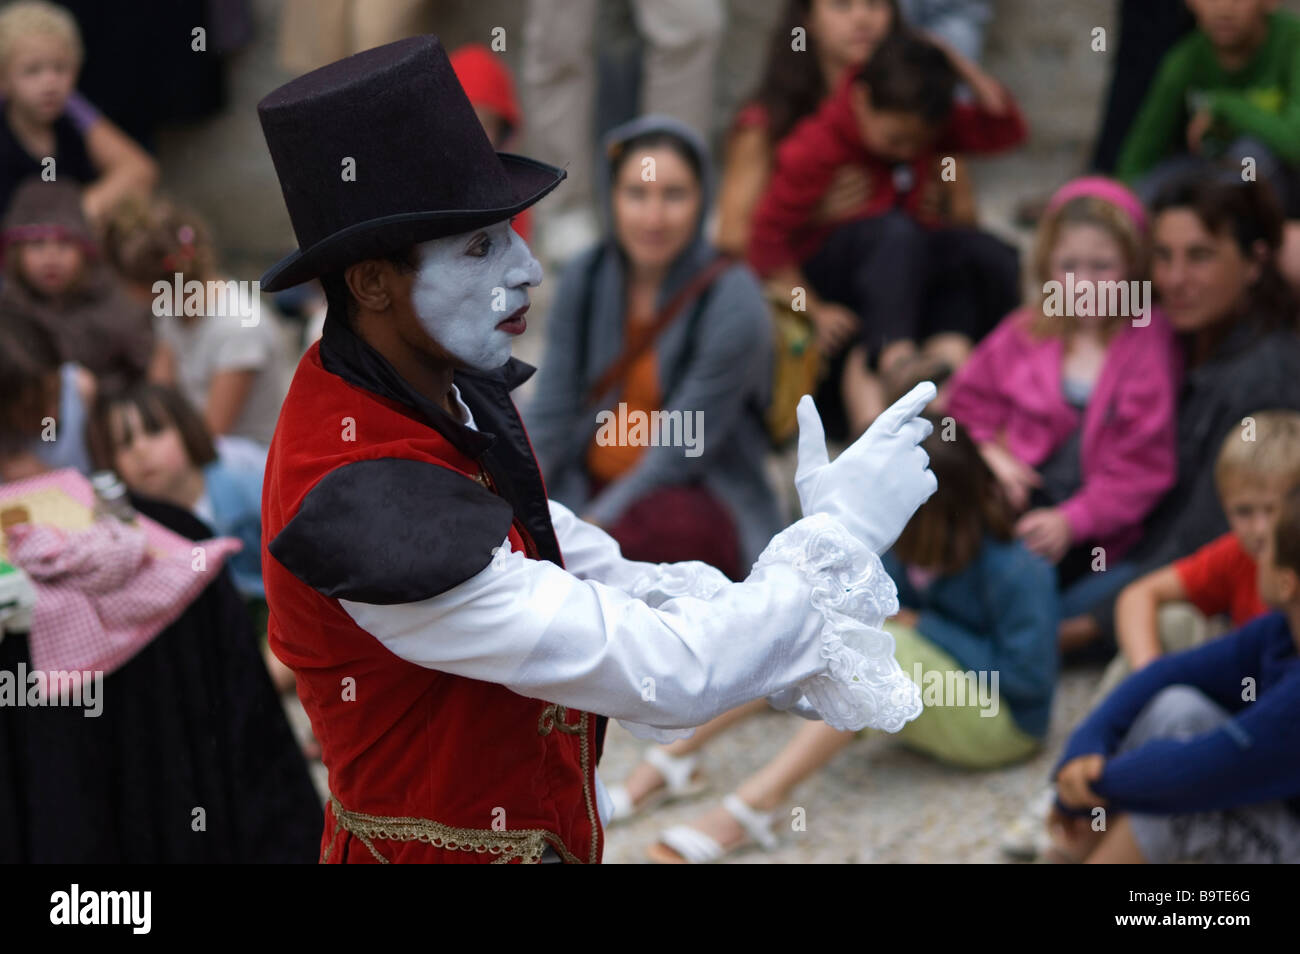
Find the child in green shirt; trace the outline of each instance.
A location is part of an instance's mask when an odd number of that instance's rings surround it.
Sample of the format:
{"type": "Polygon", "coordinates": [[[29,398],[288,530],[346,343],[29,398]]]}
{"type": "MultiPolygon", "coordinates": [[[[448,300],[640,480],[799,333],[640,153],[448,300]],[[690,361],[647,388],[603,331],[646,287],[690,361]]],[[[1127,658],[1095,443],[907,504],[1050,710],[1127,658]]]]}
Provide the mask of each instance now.
{"type": "Polygon", "coordinates": [[[1219,160],[1245,168],[1244,159],[1254,159],[1254,177],[1268,180],[1291,215],[1300,214],[1300,49],[1300,18],[1278,9],[1279,0],[1188,0],[1198,28],[1167,53],[1120,153],[1117,174],[1133,185],[1148,204],[1166,181],[1219,160]]]}

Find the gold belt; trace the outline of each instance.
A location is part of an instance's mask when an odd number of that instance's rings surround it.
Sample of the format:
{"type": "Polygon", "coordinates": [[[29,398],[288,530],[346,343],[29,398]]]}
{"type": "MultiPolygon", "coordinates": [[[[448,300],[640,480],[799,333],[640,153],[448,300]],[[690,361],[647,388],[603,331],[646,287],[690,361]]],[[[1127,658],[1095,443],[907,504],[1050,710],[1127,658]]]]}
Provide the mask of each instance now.
{"type": "Polygon", "coordinates": [[[374,840],[405,842],[417,841],[450,851],[463,851],[500,856],[493,863],[508,863],[517,859],[524,863],[539,863],[548,843],[552,844],[567,862],[579,862],[554,834],[543,829],[526,829],[507,831],[453,827],[429,819],[414,817],[380,816],[351,811],[344,808],[331,792],[330,802],[337,823],[321,862],[328,861],[339,831],[344,829],[362,842],[380,863],[390,863],[373,845],[374,840]]]}

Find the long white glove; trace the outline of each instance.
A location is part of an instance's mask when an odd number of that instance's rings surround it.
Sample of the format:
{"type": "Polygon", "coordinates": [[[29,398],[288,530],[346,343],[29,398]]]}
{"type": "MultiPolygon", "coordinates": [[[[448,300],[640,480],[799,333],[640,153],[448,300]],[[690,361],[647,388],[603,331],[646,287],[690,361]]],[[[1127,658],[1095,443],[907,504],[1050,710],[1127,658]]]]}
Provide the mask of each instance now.
{"type": "Polygon", "coordinates": [[[832,516],[878,555],[891,547],[913,514],[937,489],[937,479],[929,467],[929,456],[919,445],[933,430],[931,422],[917,416],[938,392],[933,382],[923,382],[883,412],[864,434],[838,456],[834,462],[829,462],[822,422],[810,395],[803,396],[796,410],[799,432],[795,483],[804,515],[822,512],[832,516]]]}

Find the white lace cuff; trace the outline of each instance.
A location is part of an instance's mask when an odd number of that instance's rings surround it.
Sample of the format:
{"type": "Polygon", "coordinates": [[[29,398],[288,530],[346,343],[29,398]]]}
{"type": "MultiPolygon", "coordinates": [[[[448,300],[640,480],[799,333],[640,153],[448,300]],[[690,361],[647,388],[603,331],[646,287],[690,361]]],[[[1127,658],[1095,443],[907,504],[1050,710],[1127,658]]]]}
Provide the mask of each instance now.
{"type": "MultiPolygon", "coordinates": [[[[659,563],[653,571],[645,573],[636,579],[628,590],[629,594],[656,608],[668,600],[681,597],[710,598],[720,588],[732,582],[726,575],[712,566],[701,561],[685,561],[674,563],[659,563]]],[[[664,744],[692,736],[695,728],[678,729],[657,727],[618,719],[620,725],[638,739],[664,744]]]]}
{"type": "MultiPolygon", "coordinates": [[[[823,616],[821,655],[828,665],[826,671],[798,685],[799,692],[827,724],[837,730],[856,730],[869,727],[895,732],[922,712],[919,689],[897,664],[893,638],[879,626],[898,611],[897,591],[876,554],[827,514],[812,514],[776,535],[759,557],[754,567],[775,563],[792,564],[812,585],[811,605],[823,616]]],[[[796,707],[801,700],[788,690],[773,697],[796,707]]]]}

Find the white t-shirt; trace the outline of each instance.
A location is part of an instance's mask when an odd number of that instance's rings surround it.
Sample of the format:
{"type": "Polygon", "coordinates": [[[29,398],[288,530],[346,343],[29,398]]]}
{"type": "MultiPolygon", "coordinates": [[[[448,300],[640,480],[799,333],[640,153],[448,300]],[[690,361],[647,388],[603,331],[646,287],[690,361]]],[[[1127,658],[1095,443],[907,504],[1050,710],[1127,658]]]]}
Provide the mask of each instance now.
{"type": "Polygon", "coordinates": [[[154,317],[158,338],[170,347],[176,359],[177,384],[188,400],[201,412],[205,408],[212,379],[218,372],[236,370],[258,371],[245,404],[230,433],[269,445],[289,383],[291,372],[286,354],[284,334],[271,306],[263,305],[257,323],[246,326],[238,316],[154,317]]]}

